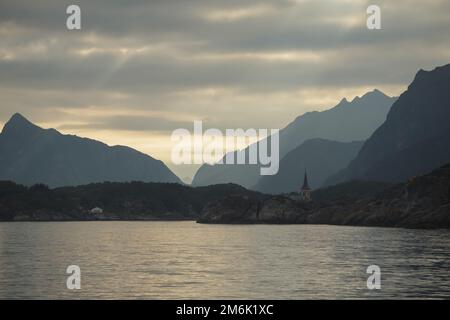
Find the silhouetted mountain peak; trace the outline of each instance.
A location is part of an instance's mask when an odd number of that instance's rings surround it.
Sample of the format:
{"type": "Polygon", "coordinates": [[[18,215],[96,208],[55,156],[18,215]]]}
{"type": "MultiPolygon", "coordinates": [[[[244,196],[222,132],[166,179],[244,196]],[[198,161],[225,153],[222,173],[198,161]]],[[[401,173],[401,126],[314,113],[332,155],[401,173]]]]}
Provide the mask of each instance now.
{"type": "MultiPolygon", "coordinates": [[[[330,109],[318,112],[308,112],[298,117],[286,127],[280,130],[280,154],[281,160],[288,153],[301,145],[307,140],[314,138],[320,138],[342,142],[346,142],[366,140],[386,119],[387,114],[396,99],[387,96],[375,89],[372,94],[376,98],[371,98],[371,94],[363,96],[350,102],[345,98],[340,101],[338,105],[330,109]]],[[[233,182],[249,188],[255,186],[260,178],[259,165],[249,166],[218,165],[210,166],[204,165],[197,171],[192,184],[196,186],[233,182]]]]}
{"type": "Polygon", "coordinates": [[[35,125],[17,112],[5,125],[0,136],[0,180],[9,180],[28,185],[43,183],[53,187],[78,185],[108,181],[117,182],[142,181],[147,182],[168,182],[179,183],[180,181],[162,162],[128,147],[120,146],[111,147],[101,142],[85,138],[81,138],[71,135],[64,135],[53,129],[44,129],[35,125]]]}
{"type": "Polygon", "coordinates": [[[409,88],[413,88],[417,86],[421,86],[422,84],[429,85],[429,82],[435,82],[450,81],[450,64],[437,67],[432,70],[428,71],[421,68],[416,74],[414,80],[410,85],[409,88]]]}
{"type": "Polygon", "coordinates": [[[9,124],[14,125],[33,125],[31,122],[19,113],[15,113],[8,122],[9,124]]]}
{"type": "Polygon", "coordinates": [[[42,129],[31,122],[19,113],[15,113],[5,125],[2,131],[2,134],[15,133],[19,133],[26,134],[31,132],[32,131],[42,130],[42,129]]]}
{"type": "Polygon", "coordinates": [[[335,108],[350,106],[360,107],[364,105],[366,103],[375,103],[375,107],[376,106],[378,101],[384,101],[388,99],[394,99],[385,94],[381,91],[377,89],[375,89],[369,92],[368,92],[361,96],[357,96],[350,100],[343,98],[335,108]]]}
{"type": "Polygon", "coordinates": [[[357,102],[370,100],[371,101],[383,99],[392,99],[392,97],[390,97],[381,91],[377,89],[375,89],[371,91],[366,93],[360,97],[358,96],[355,97],[351,102],[351,103],[355,103],[357,102]]]}
{"type": "Polygon", "coordinates": [[[387,98],[390,96],[388,96],[384,93],[381,91],[377,89],[373,89],[375,90],[369,92],[362,96],[364,97],[361,98],[387,98]]]}
{"type": "Polygon", "coordinates": [[[354,179],[390,182],[401,182],[410,177],[423,174],[450,161],[450,152],[448,147],[450,139],[450,125],[448,120],[450,116],[449,102],[450,98],[450,63],[429,71],[419,70],[408,88],[393,105],[385,121],[367,141],[358,155],[348,168],[330,179],[328,185],[354,179]]]}

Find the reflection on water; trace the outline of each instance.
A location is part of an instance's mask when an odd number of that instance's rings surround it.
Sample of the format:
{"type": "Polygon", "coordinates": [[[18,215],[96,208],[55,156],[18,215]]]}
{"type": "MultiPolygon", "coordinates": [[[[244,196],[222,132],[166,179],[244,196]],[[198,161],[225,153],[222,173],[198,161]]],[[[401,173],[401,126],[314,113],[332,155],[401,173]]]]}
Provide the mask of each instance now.
{"type": "Polygon", "coordinates": [[[0,298],[39,298],[76,299],[80,298],[129,299],[139,298],[154,299],[276,299],[339,298],[450,298],[450,231],[440,230],[436,231],[299,225],[283,226],[255,225],[251,226],[198,225],[192,222],[66,222],[62,223],[0,223],[0,298]],[[79,265],[82,273],[81,291],[66,290],[66,269],[68,265],[79,265]],[[382,289],[377,291],[368,291],[366,268],[374,264],[380,266],[382,273],[382,289]]]}

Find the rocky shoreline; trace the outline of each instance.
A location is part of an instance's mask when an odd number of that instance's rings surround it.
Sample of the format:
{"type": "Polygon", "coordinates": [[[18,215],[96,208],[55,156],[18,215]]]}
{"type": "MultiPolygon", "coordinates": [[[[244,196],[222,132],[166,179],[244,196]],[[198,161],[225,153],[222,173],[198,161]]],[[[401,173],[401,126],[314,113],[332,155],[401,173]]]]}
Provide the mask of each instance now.
{"type": "Polygon", "coordinates": [[[194,188],[178,184],[152,183],[133,182],[129,183],[113,183],[109,182],[82,186],[51,189],[44,185],[36,185],[28,187],[5,181],[0,181],[0,221],[161,221],[190,220],[195,221],[206,204],[220,200],[229,195],[247,195],[257,198],[265,196],[236,185],[229,184],[194,188]]]}
{"type": "Polygon", "coordinates": [[[109,183],[49,190],[39,186],[28,188],[10,183],[0,184],[0,221],[184,221],[188,220],[206,224],[320,224],[358,226],[414,228],[450,228],[450,164],[438,169],[429,174],[413,178],[404,183],[392,186],[368,182],[356,182],[319,190],[312,194],[315,201],[303,202],[296,200],[295,196],[270,196],[250,191],[235,185],[221,185],[198,188],[192,188],[175,184],[109,183]],[[105,211],[96,215],[88,210],[96,206],[102,207],[105,211]]]}
{"type": "Polygon", "coordinates": [[[345,199],[328,202],[300,202],[286,196],[278,196],[267,199],[259,199],[249,196],[231,196],[206,206],[197,222],[213,224],[318,224],[364,226],[415,228],[450,228],[450,165],[446,165],[429,174],[411,179],[407,182],[388,188],[377,195],[361,199],[345,199]]]}

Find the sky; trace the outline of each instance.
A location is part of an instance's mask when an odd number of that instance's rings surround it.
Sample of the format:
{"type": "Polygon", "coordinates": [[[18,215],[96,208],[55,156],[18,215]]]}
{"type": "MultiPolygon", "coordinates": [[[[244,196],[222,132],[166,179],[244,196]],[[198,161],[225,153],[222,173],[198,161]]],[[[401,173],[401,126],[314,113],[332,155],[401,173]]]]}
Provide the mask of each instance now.
{"type": "Polygon", "coordinates": [[[222,129],[229,128],[281,128],[306,111],[329,109],[345,97],[350,100],[376,88],[394,97],[405,90],[419,69],[430,69],[450,62],[450,0],[398,0],[394,1],[336,0],[127,0],[70,0],[0,0],[0,123],[1,127],[16,111],[42,127],[52,127],[64,133],[97,139],[111,145],[127,145],[162,160],[181,178],[192,177],[197,166],[174,166],[169,157],[173,145],[170,139],[173,130],[180,128],[193,129],[193,121],[203,121],[205,127],[222,129]],[[75,3],[81,7],[81,30],[67,30],[66,25],[66,7],[75,3]],[[382,30],[368,30],[366,26],[367,8],[371,3],[381,7],[382,30]]]}

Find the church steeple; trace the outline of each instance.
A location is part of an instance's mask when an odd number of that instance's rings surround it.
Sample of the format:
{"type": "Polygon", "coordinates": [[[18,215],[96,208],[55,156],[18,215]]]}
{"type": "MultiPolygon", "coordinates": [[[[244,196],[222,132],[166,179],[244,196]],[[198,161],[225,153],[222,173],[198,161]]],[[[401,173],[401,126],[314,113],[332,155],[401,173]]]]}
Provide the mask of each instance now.
{"type": "Polygon", "coordinates": [[[305,168],[304,179],[302,190],[311,190],[309,186],[308,177],[306,169],[305,168]]]}
{"type": "Polygon", "coordinates": [[[304,201],[310,201],[311,199],[311,189],[309,185],[307,172],[305,167],[304,179],[303,186],[300,192],[301,199],[304,201]]]}

